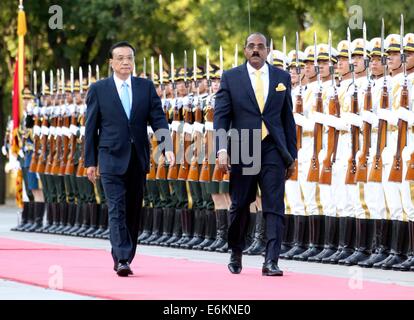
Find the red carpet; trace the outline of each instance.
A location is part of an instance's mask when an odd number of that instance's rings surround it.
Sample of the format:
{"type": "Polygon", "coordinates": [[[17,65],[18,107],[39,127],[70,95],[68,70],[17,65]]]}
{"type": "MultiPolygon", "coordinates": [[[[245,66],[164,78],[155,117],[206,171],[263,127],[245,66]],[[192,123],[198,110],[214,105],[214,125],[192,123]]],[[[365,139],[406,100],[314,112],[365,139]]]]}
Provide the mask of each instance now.
{"type": "Polygon", "coordinates": [[[414,287],[409,287],[363,281],[361,289],[353,289],[349,285],[350,279],[286,272],[284,277],[261,277],[260,269],[244,268],[240,275],[231,275],[225,265],[180,259],[145,256],[138,254],[132,265],[135,275],[127,278],[119,278],[112,269],[113,263],[110,253],[102,250],[43,244],[0,238],[0,278],[46,287],[62,286],[63,291],[91,296],[111,299],[182,300],[208,300],[235,299],[239,300],[328,299],[414,299],[414,287]]]}

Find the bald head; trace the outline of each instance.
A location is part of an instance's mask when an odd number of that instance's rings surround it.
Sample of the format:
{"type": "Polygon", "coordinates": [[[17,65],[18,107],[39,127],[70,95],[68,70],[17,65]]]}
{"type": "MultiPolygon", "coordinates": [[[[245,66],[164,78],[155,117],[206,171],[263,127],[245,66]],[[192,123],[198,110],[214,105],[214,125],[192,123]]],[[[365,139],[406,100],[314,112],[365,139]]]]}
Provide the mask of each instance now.
{"type": "Polygon", "coordinates": [[[267,46],[267,39],[265,35],[259,32],[256,32],[252,33],[247,37],[245,42],[245,46],[250,42],[248,41],[252,38],[250,37],[262,37],[264,40],[264,42],[267,46]]]}

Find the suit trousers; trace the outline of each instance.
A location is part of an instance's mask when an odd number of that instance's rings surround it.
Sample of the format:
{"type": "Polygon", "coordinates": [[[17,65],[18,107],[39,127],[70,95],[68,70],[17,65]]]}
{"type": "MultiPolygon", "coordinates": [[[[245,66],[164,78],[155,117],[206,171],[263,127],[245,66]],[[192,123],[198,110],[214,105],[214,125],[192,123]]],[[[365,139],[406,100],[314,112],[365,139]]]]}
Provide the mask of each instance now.
{"type": "Polygon", "coordinates": [[[137,154],[133,143],[131,146],[131,154],[127,170],[123,175],[101,173],[101,179],[105,194],[108,210],[110,234],[110,240],[112,248],[112,255],[115,263],[122,261],[126,261],[131,263],[135,255],[136,251],[140,217],[142,207],[143,195],[146,173],[139,169],[137,154]]]}
{"type": "Polygon", "coordinates": [[[261,188],[262,209],[266,224],[266,236],[268,240],[266,247],[266,253],[265,260],[268,261],[272,260],[277,263],[279,256],[285,221],[285,208],[284,201],[286,165],[284,163],[271,138],[265,138],[262,142],[261,151],[262,155],[260,172],[256,175],[244,175],[241,166],[237,165],[232,165],[230,176],[230,194],[232,202],[229,213],[229,220],[228,240],[229,248],[235,251],[242,251],[245,246],[245,241],[249,218],[249,207],[251,202],[255,201],[256,197],[257,185],[261,188]]]}

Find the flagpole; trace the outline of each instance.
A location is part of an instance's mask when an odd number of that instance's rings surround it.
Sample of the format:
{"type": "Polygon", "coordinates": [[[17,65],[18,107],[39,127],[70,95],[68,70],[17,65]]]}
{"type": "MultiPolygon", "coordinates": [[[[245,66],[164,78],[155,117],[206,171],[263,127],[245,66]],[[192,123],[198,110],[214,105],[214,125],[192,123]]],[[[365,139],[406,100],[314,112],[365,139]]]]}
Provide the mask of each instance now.
{"type": "Polygon", "coordinates": [[[27,31],[26,18],[23,4],[23,0],[20,0],[19,4],[17,33],[18,35],[18,76],[19,92],[18,90],[19,98],[19,117],[21,117],[23,113],[23,105],[22,92],[24,88],[25,76],[24,78],[25,58],[25,52],[24,37],[27,31]]]}

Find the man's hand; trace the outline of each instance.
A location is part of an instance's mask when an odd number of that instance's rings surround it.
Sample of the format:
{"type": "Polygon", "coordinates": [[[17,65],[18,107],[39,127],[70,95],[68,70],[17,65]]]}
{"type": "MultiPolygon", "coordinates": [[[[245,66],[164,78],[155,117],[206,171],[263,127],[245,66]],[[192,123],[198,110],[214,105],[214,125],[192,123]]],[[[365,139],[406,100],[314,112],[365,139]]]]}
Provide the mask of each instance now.
{"type": "Polygon", "coordinates": [[[175,162],[175,156],[173,152],[171,151],[166,151],[165,154],[166,160],[170,167],[174,166],[175,162]]]}
{"type": "Polygon", "coordinates": [[[228,172],[230,168],[229,162],[229,158],[227,152],[228,151],[223,150],[218,153],[218,159],[219,169],[225,173],[229,173],[228,172]]]}
{"type": "Polygon", "coordinates": [[[293,174],[294,174],[296,165],[296,161],[292,161],[294,162],[286,169],[286,173],[285,177],[287,181],[293,174]]]}
{"type": "Polygon", "coordinates": [[[87,175],[89,180],[94,184],[95,184],[96,180],[97,171],[97,167],[88,167],[87,170],[87,175]]]}

